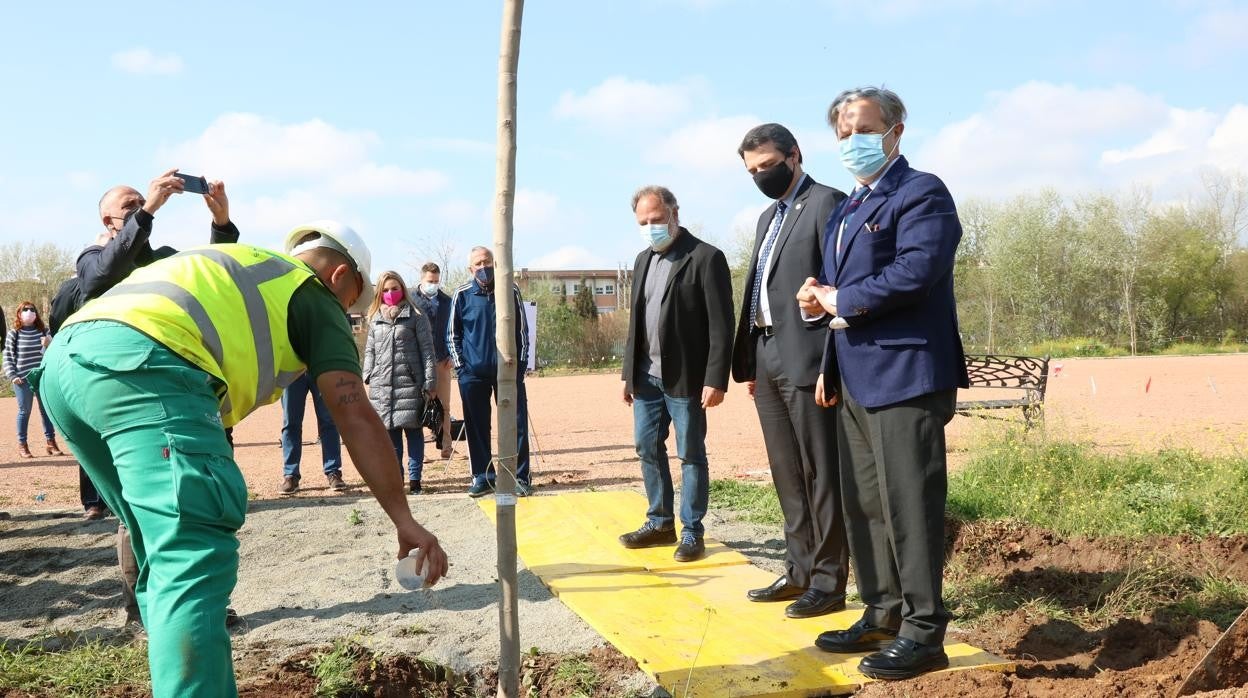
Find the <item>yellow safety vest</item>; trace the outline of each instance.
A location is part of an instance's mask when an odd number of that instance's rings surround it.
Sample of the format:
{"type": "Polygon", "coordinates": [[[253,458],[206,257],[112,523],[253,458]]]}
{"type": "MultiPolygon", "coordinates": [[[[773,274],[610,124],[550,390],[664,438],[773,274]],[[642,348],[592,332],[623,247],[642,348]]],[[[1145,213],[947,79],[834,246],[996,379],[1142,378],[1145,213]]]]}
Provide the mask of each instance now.
{"type": "Polygon", "coordinates": [[[219,395],[223,425],[232,427],[257,408],[278,400],[284,389],[308,368],[291,347],[287,326],[288,305],[295,291],[310,278],[318,278],[306,264],[286,255],[244,244],[221,244],[191,249],[141,268],[66,320],[65,326],[93,320],[113,320],[135,328],[218,379],[224,388],[219,395]]]}

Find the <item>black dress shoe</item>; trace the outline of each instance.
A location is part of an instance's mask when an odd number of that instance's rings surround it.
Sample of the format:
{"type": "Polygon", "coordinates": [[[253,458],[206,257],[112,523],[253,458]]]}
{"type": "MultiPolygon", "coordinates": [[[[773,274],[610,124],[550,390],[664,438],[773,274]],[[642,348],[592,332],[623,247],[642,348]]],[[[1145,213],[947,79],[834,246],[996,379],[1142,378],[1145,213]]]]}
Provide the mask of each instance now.
{"type": "Polygon", "coordinates": [[[847,630],[835,630],[823,632],[817,637],[815,644],[818,648],[828,652],[843,653],[856,653],[878,649],[896,638],[897,631],[893,629],[870,625],[864,619],[860,619],[847,630]]]}
{"type": "Polygon", "coordinates": [[[766,587],[747,591],[747,598],[752,601],[761,602],[783,601],[796,598],[802,595],[807,589],[790,584],[786,576],[781,575],[776,581],[766,587]]]}
{"type": "Polygon", "coordinates": [[[814,617],[845,609],[845,595],[825,592],[812,588],[805,591],[798,600],[786,607],[785,612],[786,617],[797,619],[814,617]]]}
{"type": "Polygon", "coordinates": [[[926,645],[904,637],[897,637],[889,646],[880,651],[867,656],[859,664],[859,672],[874,679],[893,680],[908,679],[927,672],[948,667],[949,661],[942,645],[926,645]]]}
{"type": "Polygon", "coordinates": [[[663,529],[654,527],[649,521],[637,530],[620,535],[618,540],[626,548],[635,549],[667,545],[676,543],[676,533],[674,528],[663,529]]]}

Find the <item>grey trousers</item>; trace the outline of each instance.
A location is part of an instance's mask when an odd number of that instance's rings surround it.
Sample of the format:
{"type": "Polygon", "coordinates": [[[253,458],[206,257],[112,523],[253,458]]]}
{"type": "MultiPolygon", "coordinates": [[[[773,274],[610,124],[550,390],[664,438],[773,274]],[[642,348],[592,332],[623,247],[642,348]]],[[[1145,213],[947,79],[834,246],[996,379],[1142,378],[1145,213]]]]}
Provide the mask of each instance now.
{"type": "Polygon", "coordinates": [[[786,547],[785,574],[791,584],[834,594],[844,593],[848,574],[848,550],[841,508],[841,489],[837,449],[837,408],[822,408],[815,403],[813,386],[802,387],[785,372],[776,337],[756,337],[756,370],[755,401],[772,476],[785,521],[784,532],[786,547]]]}
{"type": "Polygon", "coordinates": [[[865,620],[874,625],[899,629],[899,635],[924,644],[941,644],[949,618],[942,601],[942,576],[944,560],[944,518],[947,489],[946,450],[944,428],[954,414],[956,389],[927,394],[878,409],[868,409],[854,401],[842,383],[839,421],[841,474],[846,525],[858,588],[866,607],[865,620]]]}

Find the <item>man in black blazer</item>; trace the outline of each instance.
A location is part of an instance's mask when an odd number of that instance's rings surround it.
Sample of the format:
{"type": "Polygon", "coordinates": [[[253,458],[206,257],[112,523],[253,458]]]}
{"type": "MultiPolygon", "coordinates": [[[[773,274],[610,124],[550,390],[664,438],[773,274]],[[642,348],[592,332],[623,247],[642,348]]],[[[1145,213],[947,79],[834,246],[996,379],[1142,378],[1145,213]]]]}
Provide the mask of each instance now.
{"type": "Polygon", "coordinates": [[[628,339],[623,360],[623,401],[633,407],[635,439],[648,501],[647,521],[638,529],[620,536],[621,543],[628,548],[652,547],[676,543],[673,486],[665,443],[670,426],[675,427],[678,455],[682,463],[680,520],[683,528],[673,559],[682,562],[697,560],[705,553],[703,523],[709,499],[709,471],[705,448],[706,410],[723,402],[730,366],[733,316],[730,271],[722,251],[698,239],[679,225],[677,200],[668,188],[648,185],[633,195],[632,206],[646,247],[635,260],[628,339]]]}
{"type": "Polygon", "coordinates": [[[814,396],[828,318],[805,320],[791,299],[808,277],[817,276],[822,267],[823,230],[830,214],[845,194],[818,183],[802,171],[802,153],[792,133],[781,124],[769,123],[755,127],[745,135],[738,152],[761,193],[777,201],[760,215],[754,249],[747,276],[734,346],[732,372],[735,381],[744,382],[757,407],[772,476],[785,519],[786,570],[772,585],[747,592],[749,600],[764,602],[797,599],[786,607],[785,616],[796,618],[813,617],[844,609],[848,556],[840,501],[835,410],[817,405],[814,396]]]}

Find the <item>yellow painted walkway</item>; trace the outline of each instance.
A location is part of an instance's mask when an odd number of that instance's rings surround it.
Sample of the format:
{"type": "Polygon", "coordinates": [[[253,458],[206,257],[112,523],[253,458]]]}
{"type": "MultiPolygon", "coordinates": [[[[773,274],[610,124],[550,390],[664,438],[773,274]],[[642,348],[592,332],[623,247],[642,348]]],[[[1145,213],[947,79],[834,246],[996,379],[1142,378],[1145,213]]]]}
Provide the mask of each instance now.
{"type": "MultiPolygon", "coordinates": [[[[692,563],[677,563],[671,558],[674,546],[635,550],[624,549],[616,539],[623,532],[635,529],[645,519],[646,499],[636,492],[615,491],[564,494],[523,498],[517,504],[518,553],[528,569],[539,577],[560,600],[676,697],[689,696],[721,698],[751,696],[812,696],[851,693],[869,679],[855,670],[862,655],[827,654],[812,645],[821,631],[848,627],[862,615],[860,607],[813,619],[794,620],[783,617],[784,603],[755,603],[745,600],[745,590],[769,585],[776,576],[753,566],[744,556],[707,537],[707,557],[692,563]]],[[[1000,658],[966,644],[946,644],[952,669],[981,668],[1008,670],[1013,666],[1000,658]]],[[[489,518],[494,519],[494,501],[483,497],[479,503],[489,518]]]]}

